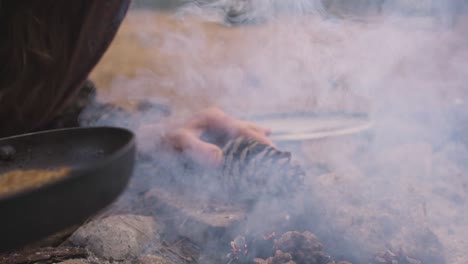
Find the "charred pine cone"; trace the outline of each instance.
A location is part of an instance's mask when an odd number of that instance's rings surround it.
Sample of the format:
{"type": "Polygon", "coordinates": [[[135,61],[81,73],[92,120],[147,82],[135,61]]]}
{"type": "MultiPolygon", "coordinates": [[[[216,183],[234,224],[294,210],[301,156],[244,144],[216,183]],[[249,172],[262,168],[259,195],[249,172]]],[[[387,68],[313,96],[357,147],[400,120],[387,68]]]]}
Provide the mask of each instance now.
{"type": "Polygon", "coordinates": [[[276,250],[274,257],[269,257],[269,258],[265,260],[261,259],[255,259],[255,261],[253,261],[257,264],[295,264],[297,263],[293,261],[292,258],[291,254],[282,252],[283,251],[278,250],[277,252],[276,250]]]}
{"type": "Polygon", "coordinates": [[[299,190],[302,185],[305,174],[299,165],[295,165],[291,163],[291,153],[278,150],[268,145],[260,143],[252,139],[238,138],[228,142],[223,148],[224,163],[221,174],[221,183],[232,198],[239,200],[246,201],[256,200],[261,197],[273,197],[284,198],[293,196],[295,192],[299,190]]]}
{"type": "Polygon", "coordinates": [[[370,264],[422,264],[422,262],[416,259],[406,256],[402,252],[396,253],[390,250],[386,250],[386,251],[380,253],[376,256],[373,259],[370,264]]]}
{"type": "Polygon", "coordinates": [[[282,235],[276,242],[273,249],[276,251],[280,251],[285,253],[289,253],[292,257],[293,261],[297,263],[320,264],[325,264],[334,263],[330,256],[326,254],[323,250],[323,246],[318,240],[316,236],[311,233],[306,231],[302,233],[295,231],[291,232],[288,232],[282,235]]]}

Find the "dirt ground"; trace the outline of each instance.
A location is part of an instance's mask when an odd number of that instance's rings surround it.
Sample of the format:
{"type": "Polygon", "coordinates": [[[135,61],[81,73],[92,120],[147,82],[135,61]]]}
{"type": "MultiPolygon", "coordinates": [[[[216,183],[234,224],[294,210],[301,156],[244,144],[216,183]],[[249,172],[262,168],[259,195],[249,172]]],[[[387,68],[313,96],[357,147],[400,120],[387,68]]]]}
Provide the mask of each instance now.
{"type": "MultiPolygon", "coordinates": [[[[97,83],[102,95],[109,93],[113,99],[152,97],[168,100],[174,109],[186,112],[212,105],[217,105],[234,114],[249,112],[272,112],[281,109],[309,111],[311,110],[334,111],[367,112],[369,106],[367,100],[346,87],[340,87],[335,91],[330,91],[319,100],[313,87],[319,85],[317,78],[308,80],[303,77],[320,71],[318,61],[327,58],[319,58],[309,62],[301,57],[301,52],[295,52],[292,58],[288,58],[281,46],[294,45],[294,33],[288,33],[287,27],[275,23],[257,26],[237,27],[230,27],[195,16],[179,18],[171,14],[137,10],[129,13],[110,48],[89,77],[97,83]],[[271,50],[264,48],[265,44],[256,40],[263,37],[271,41],[271,50]],[[284,76],[284,81],[270,78],[272,71],[284,76]],[[273,34],[278,30],[289,35],[283,36],[273,34]],[[286,64],[285,71],[276,65],[286,64]]],[[[321,36],[321,32],[326,29],[310,29],[311,36],[301,36],[302,40],[314,42],[314,46],[323,46],[330,42],[335,42],[344,36],[337,32],[321,36]]],[[[330,76],[337,82],[346,82],[345,76],[330,76]]],[[[346,29],[346,34],[352,34],[356,29],[351,26],[346,29]]],[[[309,18],[299,23],[308,23],[309,18]]]]}
{"type": "MultiPolygon", "coordinates": [[[[411,28],[429,24],[423,18],[405,25],[405,21],[395,22],[403,31],[382,27],[383,34],[390,36],[390,42],[380,46],[374,33],[379,27],[368,27],[358,23],[347,23],[323,25],[319,18],[307,17],[295,18],[293,23],[282,23],[290,18],[286,17],[268,23],[255,26],[230,27],[195,16],[176,17],[172,14],[140,10],[132,10],[124,21],[112,45],[90,76],[101,90],[101,94],[110,93],[112,98],[131,98],[154,97],[168,99],[175,109],[191,111],[209,105],[216,104],[233,113],[287,110],[347,112],[369,112],[373,107],[372,90],[384,73],[408,75],[419,64],[436,62],[426,72],[420,71],[416,77],[425,78],[435,70],[439,75],[434,85],[443,87],[438,89],[440,95],[451,101],[467,94],[460,86],[453,69],[458,66],[450,59],[457,55],[457,64],[466,55],[459,40],[454,40],[450,34],[415,31],[414,48],[410,49],[403,45],[409,45],[413,39],[407,38],[400,43],[400,39],[411,33],[411,28]],[[437,39],[437,43],[431,45],[426,52],[434,52],[431,57],[414,59],[408,54],[426,41],[437,39]],[[392,52],[397,52],[398,60],[390,57],[392,52]],[[389,50],[392,44],[396,50],[389,50]],[[288,30],[297,26],[298,30],[288,30]]],[[[465,31],[462,22],[459,27],[461,36],[465,31]]]]}

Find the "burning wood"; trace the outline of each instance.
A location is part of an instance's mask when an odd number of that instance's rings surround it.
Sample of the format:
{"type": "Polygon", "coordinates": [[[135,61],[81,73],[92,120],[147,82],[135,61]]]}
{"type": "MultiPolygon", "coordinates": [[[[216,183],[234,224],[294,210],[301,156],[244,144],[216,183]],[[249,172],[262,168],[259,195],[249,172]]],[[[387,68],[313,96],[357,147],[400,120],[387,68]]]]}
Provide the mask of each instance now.
{"type": "Polygon", "coordinates": [[[15,264],[38,263],[55,263],[69,259],[87,258],[89,254],[86,249],[75,247],[59,247],[55,248],[49,247],[45,247],[47,248],[30,249],[6,255],[0,256],[0,262],[6,264],[15,264]]]}

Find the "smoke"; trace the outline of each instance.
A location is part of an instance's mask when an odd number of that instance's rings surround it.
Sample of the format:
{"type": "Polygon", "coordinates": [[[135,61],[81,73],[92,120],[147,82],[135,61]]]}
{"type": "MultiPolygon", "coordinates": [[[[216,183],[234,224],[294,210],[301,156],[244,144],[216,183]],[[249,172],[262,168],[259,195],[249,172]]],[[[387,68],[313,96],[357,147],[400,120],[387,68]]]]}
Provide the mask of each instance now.
{"type": "MultiPolygon", "coordinates": [[[[304,193],[305,215],[296,226],[315,232],[332,254],[363,264],[372,255],[387,247],[400,248],[428,263],[467,263],[468,257],[465,239],[468,229],[464,221],[468,216],[467,201],[467,115],[468,48],[464,29],[466,4],[462,1],[383,1],[294,0],[224,1],[196,1],[183,3],[155,35],[136,31],[140,38],[154,53],[149,56],[156,59],[151,67],[160,67],[163,60],[164,73],[155,72],[116,82],[111,93],[112,99],[138,94],[147,98],[153,85],[164,85],[186,98],[216,104],[234,116],[248,116],[265,113],[298,111],[320,113],[366,114],[374,124],[371,139],[355,137],[317,142],[307,142],[294,154],[307,162],[303,165],[312,172],[308,176],[308,190],[304,193]],[[315,174],[313,166],[319,162],[326,168],[326,174],[315,174]],[[241,13],[233,20],[225,19],[234,8],[241,13]]],[[[154,175],[166,174],[181,179],[193,178],[193,171],[167,156],[158,156],[158,161],[142,156],[136,175],[141,173],[145,185],[160,184],[154,175]],[[170,169],[161,170],[161,164],[170,169]]],[[[159,27],[151,12],[139,10],[127,18],[134,23],[159,27]]],[[[249,220],[252,226],[262,226],[265,220],[260,208],[249,220]]],[[[125,126],[129,123],[117,118],[111,124],[125,126]]],[[[207,181],[203,181],[207,190],[217,190],[207,181]]],[[[175,112],[191,112],[179,105],[175,112]]],[[[148,122],[139,120],[132,130],[148,122]]]]}

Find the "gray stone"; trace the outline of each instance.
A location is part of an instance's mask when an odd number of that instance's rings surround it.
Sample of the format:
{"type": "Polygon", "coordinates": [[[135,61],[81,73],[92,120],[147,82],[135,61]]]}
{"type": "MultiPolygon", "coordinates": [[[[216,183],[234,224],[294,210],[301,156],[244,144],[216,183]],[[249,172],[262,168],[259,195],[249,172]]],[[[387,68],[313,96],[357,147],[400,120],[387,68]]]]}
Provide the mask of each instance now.
{"type": "Polygon", "coordinates": [[[118,215],[109,217],[102,219],[94,220],[80,228],[71,236],[69,240],[73,245],[86,247],[88,249],[98,257],[110,260],[123,260],[135,258],[149,245],[158,240],[158,236],[157,232],[158,226],[155,221],[151,217],[132,215],[118,215]]]}

